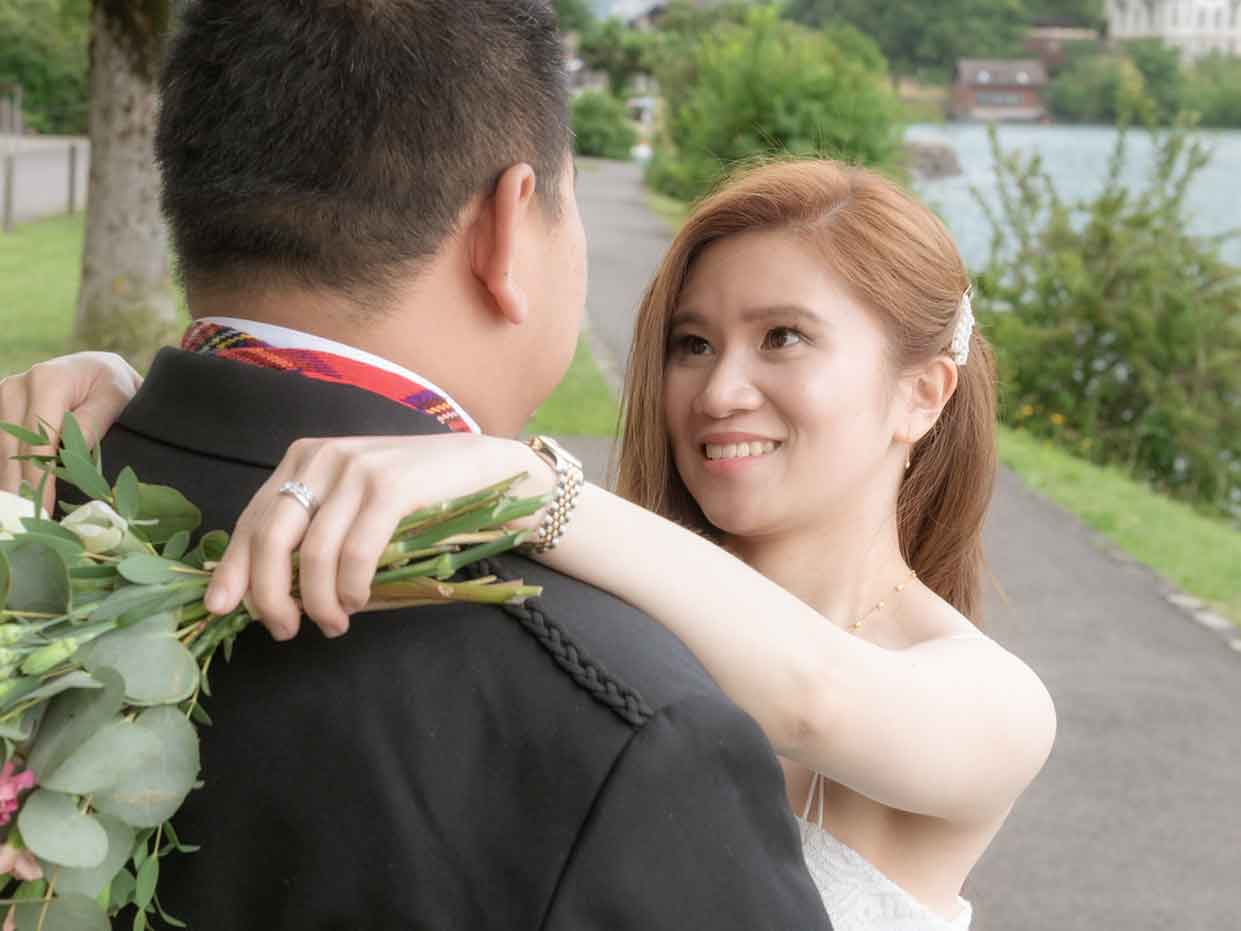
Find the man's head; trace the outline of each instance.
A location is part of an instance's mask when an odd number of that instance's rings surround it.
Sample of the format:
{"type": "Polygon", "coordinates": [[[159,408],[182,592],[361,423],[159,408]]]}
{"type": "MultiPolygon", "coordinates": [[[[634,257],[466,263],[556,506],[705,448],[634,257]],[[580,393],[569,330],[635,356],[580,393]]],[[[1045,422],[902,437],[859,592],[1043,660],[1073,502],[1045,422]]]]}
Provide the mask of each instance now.
{"type": "MultiPolygon", "coordinates": [[[[339,329],[344,319],[360,333],[379,332],[397,320],[430,328],[493,322],[508,351],[532,350],[579,319],[583,297],[580,227],[573,198],[562,51],[554,14],[545,0],[200,0],[190,4],[165,68],[157,149],[163,180],[163,203],[194,313],[243,301],[252,306],[275,294],[305,317],[279,321],[308,330],[339,329]]],[[[557,364],[565,348],[553,346],[557,364]]]]}

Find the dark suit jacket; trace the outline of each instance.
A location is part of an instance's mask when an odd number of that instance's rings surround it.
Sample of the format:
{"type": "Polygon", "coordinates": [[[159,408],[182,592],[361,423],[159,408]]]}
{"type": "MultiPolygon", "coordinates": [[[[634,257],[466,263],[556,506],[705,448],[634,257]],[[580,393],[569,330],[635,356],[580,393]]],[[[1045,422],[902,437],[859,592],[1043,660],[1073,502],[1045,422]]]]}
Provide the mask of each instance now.
{"type": "MultiPolygon", "coordinates": [[[[494,561],[489,569],[545,586],[543,598],[525,608],[454,606],[357,616],[347,637],[330,642],[311,629],[289,644],[276,644],[256,625],[241,635],[231,663],[215,662],[207,708],[216,726],[202,729],[203,779],[175,822],[183,842],[203,845],[200,853],[170,856],[162,865],[162,904],[197,931],[346,929],[547,930],[818,929],[830,927],[805,868],[777,762],[756,724],[726,699],[682,644],[652,620],[606,594],[515,556],[494,561]]],[[[203,508],[205,529],[227,528],[297,437],[440,432],[436,421],[362,390],[167,349],[103,445],[109,473],[131,464],[143,481],[175,485],[203,508]]]]}

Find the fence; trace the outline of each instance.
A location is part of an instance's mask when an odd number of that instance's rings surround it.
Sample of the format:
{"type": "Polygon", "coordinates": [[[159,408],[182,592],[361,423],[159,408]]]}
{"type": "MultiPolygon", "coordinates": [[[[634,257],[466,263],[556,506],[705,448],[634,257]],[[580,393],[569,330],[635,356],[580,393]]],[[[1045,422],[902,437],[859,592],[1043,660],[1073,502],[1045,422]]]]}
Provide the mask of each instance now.
{"type": "Polygon", "coordinates": [[[75,211],[84,207],[89,176],[89,144],[87,140],[67,137],[25,137],[9,135],[0,137],[0,231],[9,232],[16,223],[75,211]]]}

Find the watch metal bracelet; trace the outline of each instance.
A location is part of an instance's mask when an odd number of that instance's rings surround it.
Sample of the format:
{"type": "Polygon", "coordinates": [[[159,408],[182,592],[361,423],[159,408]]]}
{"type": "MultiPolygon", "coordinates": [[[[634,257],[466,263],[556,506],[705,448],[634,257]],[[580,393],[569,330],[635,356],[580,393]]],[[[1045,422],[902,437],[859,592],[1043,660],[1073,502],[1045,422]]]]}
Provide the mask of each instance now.
{"type": "Polygon", "coordinates": [[[559,544],[575,509],[584,480],[584,475],[581,462],[553,438],[545,436],[534,436],[527,442],[532,450],[551,465],[557,474],[557,483],[552,493],[553,499],[542,522],[534,533],[533,539],[524,545],[524,550],[531,554],[541,554],[549,551],[559,544]]]}

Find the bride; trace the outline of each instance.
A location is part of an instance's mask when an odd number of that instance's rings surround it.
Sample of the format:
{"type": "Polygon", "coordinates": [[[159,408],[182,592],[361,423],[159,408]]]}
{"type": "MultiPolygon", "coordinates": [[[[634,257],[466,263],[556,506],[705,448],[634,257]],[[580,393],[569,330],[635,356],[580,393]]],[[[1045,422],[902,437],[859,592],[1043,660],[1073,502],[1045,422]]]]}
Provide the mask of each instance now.
{"type": "MultiPolygon", "coordinates": [[[[760,724],[782,761],[790,804],[799,820],[807,862],[837,931],[964,931],[971,923],[971,907],[960,896],[965,879],[1049,754],[1056,730],[1052,701],[1035,673],[979,630],[981,531],[995,470],[994,369],[990,348],[973,327],[967,271],[948,233],[932,213],[878,174],[827,160],[770,164],[744,173],[699,206],[672,245],[641,306],[625,390],[626,422],[619,460],[619,497],[587,484],[559,545],[535,558],[626,599],[667,626],[691,648],[731,698],[760,724]]],[[[350,614],[366,602],[374,564],[400,517],[415,507],[526,470],[532,476],[523,492],[546,492],[557,477],[526,444],[493,436],[305,440],[295,446],[243,515],[208,598],[215,611],[231,610],[246,592],[269,628],[291,636],[303,611],[329,633],[344,633],[350,614]],[[312,515],[277,489],[291,479],[313,488],[323,503],[312,515]],[[301,544],[303,606],[288,596],[288,554],[301,544]]],[[[0,419],[60,421],[63,410],[76,409],[94,431],[106,429],[137,382],[120,360],[90,354],[47,364],[2,386],[0,419]]],[[[13,463],[0,477],[15,485],[21,466],[13,463]]]]}

